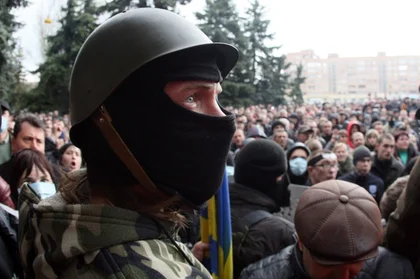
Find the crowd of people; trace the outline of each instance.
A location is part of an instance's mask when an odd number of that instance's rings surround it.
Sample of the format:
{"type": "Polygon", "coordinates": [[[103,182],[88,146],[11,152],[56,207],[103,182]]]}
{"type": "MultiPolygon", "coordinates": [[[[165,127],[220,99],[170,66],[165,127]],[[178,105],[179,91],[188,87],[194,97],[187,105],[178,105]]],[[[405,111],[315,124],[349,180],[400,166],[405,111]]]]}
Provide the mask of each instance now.
{"type": "MultiPolygon", "coordinates": [[[[308,278],[298,274],[308,272],[295,266],[288,276],[277,276],[288,270],[287,265],[295,261],[287,257],[296,253],[286,247],[295,243],[290,221],[296,224],[298,211],[291,210],[291,201],[290,188],[294,185],[303,185],[311,189],[317,184],[330,189],[338,187],[336,192],[343,192],[341,180],[363,188],[376,203],[378,215],[371,219],[378,229],[387,228],[388,224],[395,227],[399,213],[395,213],[398,204],[403,201],[411,173],[418,157],[419,137],[417,120],[415,116],[420,102],[406,98],[401,100],[372,100],[362,104],[333,104],[327,102],[315,105],[304,105],[300,107],[286,106],[253,106],[246,108],[230,109],[236,114],[237,128],[233,137],[227,163],[234,167],[234,173],[230,187],[231,197],[233,234],[243,231],[242,227],[248,226],[248,240],[233,238],[235,278],[308,278]],[[256,212],[261,211],[272,214],[271,217],[261,213],[255,218],[256,212]],[[251,214],[253,223],[243,223],[251,214]],[[273,265],[273,261],[278,261],[278,265],[273,265]]],[[[335,254],[333,250],[349,241],[362,241],[364,231],[359,238],[356,237],[330,247],[325,246],[326,251],[316,251],[321,254],[328,253],[335,254]]],[[[307,223],[330,214],[320,208],[312,208],[324,213],[313,212],[314,216],[306,217],[307,223]]],[[[402,278],[385,269],[386,271],[374,271],[383,275],[365,278],[402,278]]],[[[348,223],[347,233],[356,234],[358,228],[356,224],[348,223]]],[[[335,222],[346,223],[343,219],[352,217],[340,212],[344,215],[337,216],[335,222]]],[[[319,277],[314,276],[309,278],[354,278],[348,277],[319,277]]],[[[301,230],[305,230],[310,224],[301,223],[301,230]]],[[[333,228],[339,230],[339,225],[334,222],[333,228]]],[[[296,231],[299,239],[302,237],[296,226],[296,231]]],[[[380,254],[387,254],[389,251],[381,250],[380,254]]],[[[412,262],[416,263],[417,258],[411,258],[412,262]]],[[[367,213],[374,209],[364,210],[360,209],[367,213]]],[[[322,222],[327,222],[330,218],[325,218],[322,222]]],[[[396,236],[389,233],[391,239],[396,236]]],[[[410,182],[415,185],[416,180],[410,182]]],[[[362,270],[366,273],[373,272],[362,270]]]]}
{"type": "Polygon", "coordinates": [[[93,32],[81,49],[73,67],[70,84],[70,114],[60,116],[58,112],[38,113],[14,112],[6,100],[1,101],[0,154],[0,278],[213,278],[203,263],[209,246],[206,239],[200,239],[196,212],[218,191],[228,165],[233,169],[229,185],[233,255],[233,273],[227,278],[336,279],[420,279],[420,226],[417,221],[420,214],[420,196],[419,126],[416,116],[420,101],[411,99],[395,100],[377,99],[359,103],[333,103],[294,105],[256,105],[245,108],[221,107],[217,97],[222,91],[223,81],[238,61],[238,51],[228,44],[214,43],[196,27],[180,16],[165,10],[143,8],[131,10],[111,18],[93,32]]]}

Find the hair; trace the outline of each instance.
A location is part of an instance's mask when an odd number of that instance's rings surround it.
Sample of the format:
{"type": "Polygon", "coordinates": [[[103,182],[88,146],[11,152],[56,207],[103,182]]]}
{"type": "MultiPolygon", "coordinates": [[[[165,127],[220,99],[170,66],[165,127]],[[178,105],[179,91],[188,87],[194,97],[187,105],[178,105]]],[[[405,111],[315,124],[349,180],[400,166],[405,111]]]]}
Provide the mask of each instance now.
{"type": "Polygon", "coordinates": [[[332,121],[330,120],[325,121],[323,122],[323,126],[326,124],[331,124],[332,126],[332,121]]]}
{"type": "Polygon", "coordinates": [[[395,142],[395,139],[393,135],[389,133],[386,133],[382,135],[378,138],[378,143],[379,145],[382,144],[383,141],[386,140],[393,140],[391,141],[395,142]]]}
{"type": "Polygon", "coordinates": [[[285,133],[288,137],[288,134],[286,130],[282,130],[284,131],[276,131],[273,135],[273,140],[278,134],[282,133],[285,133]]]}
{"type": "Polygon", "coordinates": [[[342,136],[348,137],[348,132],[344,129],[340,130],[339,129],[338,135],[342,137],[344,137],[342,136]]]}
{"type": "Polygon", "coordinates": [[[378,120],[379,121],[375,121],[372,125],[372,127],[376,127],[374,126],[381,124],[379,125],[383,125],[382,121],[378,120]]]}
{"type": "Polygon", "coordinates": [[[346,144],[341,142],[337,142],[337,144],[336,142],[333,148],[333,152],[335,153],[339,148],[343,148],[347,150],[348,150],[348,148],[346,144]]]}
{"type": "Polygon", "coordinates": [[[351,136],[352,141],[354,136],[354,135],[359,134],[361,134],[363,138],[363,133],[361,132],[354,132],[351,136]]]}
{"type": "Polygon", "coordinates": [[[379,136],[379,132],[377,130],[373,129],[369,129],[367,132],[365,138],[367,142],[368,137],[369,138],[376,137],[378,140],[379,136]]]}
{"type": "Polygon", "coordinates": [[[18,194],[17,189],[22,185],[18,185],[19,181],[24,174],[25,178],[29,176],[34,166],[36,167],[45,174],[47,172],[49,173],[54,183],[56,183],[58,179],[54,176],[54,173],[51,165],[47,159],[44,154],[36,150],[30,149],[23,149],[12,156],[11,160],[12,170],[10,180],[11,194],[12,198],[17,200],[18,194]]]}
{"type": "Polygon", "coordinates": [[[318,150],[322,150],[323,148],[321,142],[319,140],[311,138],[306,141],[305,144],[309,149],[311,152],[311,153],[316,151],[318,150]]]}
{"type": "Polygon", "coordinates": [[[403,176],[410,175],[411,172],[414,166],[417,161],[417,160],[419,157],[420,156],[416,156],[412,158],[407,162],[407,163],[403,172],[401,175],[401,177],[403,176]]]}
{"type": "Polygon", "coordinates": [[[13,137],[15,138],[18,136],[22,129],[22,124],[26,122],[27,123],[36,128],[43,129],[44,131],[44,125],[42,121],[34,114],[30,113],[26,113],[28,114],[24,114],[16,118],[13,133],[13,137]]]}

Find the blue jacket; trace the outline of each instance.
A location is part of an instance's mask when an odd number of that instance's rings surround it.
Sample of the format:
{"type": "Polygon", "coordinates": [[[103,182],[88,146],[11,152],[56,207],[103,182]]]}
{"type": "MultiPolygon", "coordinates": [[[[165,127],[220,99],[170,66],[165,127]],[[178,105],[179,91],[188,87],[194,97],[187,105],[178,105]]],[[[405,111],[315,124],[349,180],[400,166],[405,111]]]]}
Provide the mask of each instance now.
{"type": "Polygon", "coordinates": [[[358,185],[362,187],[369,192],[379,205],[383,194],[385,189],[384,188],[384,183],[382,179],[375,175],[370,173],[366,176],[363,176],[358,174],[354,171],[351,172],[346,174],[338,178],[338,180],[341,180],[353,183],[358,185]]]}

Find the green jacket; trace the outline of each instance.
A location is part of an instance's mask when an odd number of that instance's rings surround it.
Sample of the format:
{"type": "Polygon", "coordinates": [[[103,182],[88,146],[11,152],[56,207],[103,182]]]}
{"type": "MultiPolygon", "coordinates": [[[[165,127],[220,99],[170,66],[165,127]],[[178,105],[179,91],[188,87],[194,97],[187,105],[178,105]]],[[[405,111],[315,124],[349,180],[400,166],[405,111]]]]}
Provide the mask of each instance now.
{"type": "MultiPolygon", "coordinates": [[[[28,186],[23,186],[20,196],[19,251],[23,264],[26,278],[174,278],[211,278],[210,274],[183,244],[177,243],[194,266],[191,266],[179,251],[158,228],[154,221],[135,212],[119,208],[103,205],[81,204],[67,204],[60,192],[53,196],[41,201],[37,197],[28,186]]],[[[165,224],[168,228],[173,225],[165,224]]]]}

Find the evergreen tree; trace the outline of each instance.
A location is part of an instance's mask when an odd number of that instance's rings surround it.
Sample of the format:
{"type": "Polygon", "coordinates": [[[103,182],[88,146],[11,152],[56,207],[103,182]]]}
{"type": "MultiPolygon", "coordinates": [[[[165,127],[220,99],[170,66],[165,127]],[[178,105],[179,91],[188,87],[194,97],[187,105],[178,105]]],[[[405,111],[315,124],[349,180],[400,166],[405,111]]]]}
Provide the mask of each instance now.
{"type": "Polygon", "coordinates": [[[13,34],[21,25],[16,21],[15,17],[12,13],[13,9],[27,5],[27,0],[0,0],[0,98],[7,98],[12,92],[17,80],[15,73],[20,66],[20,62],[17,58],[17,54],[15,50],[17,49],[17,44],[13,34]]]}
{"type": "Polygon", "coordinates": [[[235,106],[241,104],[246,105],[252,103],[251,97],[255,91],[252,81],[250,71],[250,60],[248,57],[247,49],[249,44],[248,38],[244,35],[244,29],[241,23],[241,19],[237,13],[235,3],[231,0],[206,0],[206,5],[204,11],[195,15],[200,22],[199,27],[213,42],[221,42],[231,44],[238,48],[239,52],[239,61],[227,78],[223,83],[223,94],[220,95],[220,102],[224,105],[231,105],[235,106]]]}
{"type": "Polygon", "coordinates": [[[152,7],[169,10],[173,11],[177,5],[183,5],[188,4],[192,0],[115,0],[107,3],[99,8],[99,13],[109,12],[112,16],[130,9],[135,8],[152,7]]]}
{"type": "Polygon", "coordinates": [[[277,56],[268,56],[261,61],[261,67],[262,71],[260,80],[256,83],[257,91],[255,95],[254,101],[259,104],[272,104],[276,106],[280,104],[284,104],[286,102],[285,99],[286,91],[289,86],[289,75],[285,71],[290,67],[290,63],[286,63],[286,56],[275,57],[277,56]]]}
{"type": "Polygon", "coordinates": [[[290,97],[293,101],[295,105],[301,105],[304,103],[303,94],[301,90],[300,86],[305,82],[306,78],[302,76],[303,72],[303,66],[301,63],[299,66],[298,64],[296,71],[296,75],[291,83],[291,90],[289,95],[290,97]]]}
{"type": "Polygon", "coordinates": [[[30,109],[35,110],[40,110],[51,109],[59,107],[62,112],[68,111],[68,87],[70,78],[71,70],[79,50],[85,40],[97,25],[95,16],[96,8],[92,0],[67,0],[67,4],[63,9],[64,16],[60,21],[61,27],[56,34],[48,38],[48,50],[46,54],[47,60],[34,72],[40,74],[40,80],[38,85],[34,90],[33,94],[37,97],[31,105],[30,109]]]}
{"type": "Polygon", "coordinates": [[[288,75],[283,73],[290,66],[286,62],[284,56],[276,56],[273,51],[280,47],[269,47],[268,45],[274,38],[274,34],[268,32],[270,21],[265,18],[265,8],[259,2],[259,0],[253,0],[246,12],[247,16],[245,23],[246,34],[249,38],[249,58],[251,62],[251,67],[250,71],[252,75],[253,83],[256,87],[256,92],[253,96],[254,103],[269,104],[277,105],[285,102],[286,89],[288,88],[288,75]]]}
{"type": "Polygon", "coordinates": [[[265,12],[265,8],[260,4],[258,0],[253,0],[250,7],[246,10],[247,19],[245,23],[245,31],[249,39],[249,56],[251,68],[250,70],[251,72],[252,78],[254,85],[257,81],[257,76],[258,72],[261,68],[262,60],[273,55],[273,51],[275,48],[266,46],[266,44],[274,39],[274,34],[268,33],[268,28],[271,21],[264,19],[265,12]]]}
{"type": "Polygon", "coordinates": [[[239,52],[239,61],[228,77],[229,81],[237,83],[250,83],[252,82],[249,70],[249,59],[247,54],[247,50],[249,43],[248,39],[244,34],[244,29],[241,25],[241,19],[237,13],[235,3],[231,0],[206,0],[206,5],[204,11],[201,13],[196,13],[196,16],[200,23],[199,26],[202,31],[214,42],[221,42],[231,44],[238,48],[239,52]]]}

